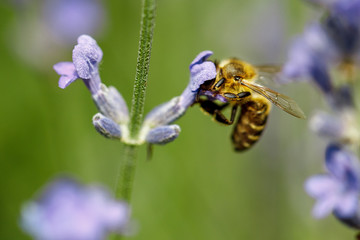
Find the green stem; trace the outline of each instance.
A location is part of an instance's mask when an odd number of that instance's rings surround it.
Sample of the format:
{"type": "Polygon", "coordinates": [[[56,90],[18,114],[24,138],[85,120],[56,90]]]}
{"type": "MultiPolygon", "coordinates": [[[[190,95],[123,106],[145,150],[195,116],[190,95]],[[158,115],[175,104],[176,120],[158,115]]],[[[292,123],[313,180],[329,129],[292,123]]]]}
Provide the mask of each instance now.
{"type": "Polygon", "coordinates": [[[142,122],[143,116],[145,97],[149,67],[151,52],[153,34],[155,23],[155,18],[156,0],[143,0],[143,7],[141,24],[140,35],[139,47],[134,87],[132,102],[132,106],[130,114],[130,137],[136,139],[142,122]]]}
{"type": "Polygon", "coordinates": [[[124,148],[124,152],[123,156],[124,156],[120,163],[119,172],[117,177],[116,196],[117,198],[125,200],[129,202],[130,202],[133,183],[136,165],[137,146],[131,145],[125,145],[124,148]]]}
{"type": "MultiPolygon", "coordinates": [[[[138,54],[133,96],[130,114],[130,121],[129,125],[130,133],[130,137],[136,141],[142,122],[143,116],[145,97],[151,51],[153,33],[155,22],[155,10],[156,0],[143,0],[142,9],[142,15],[140,33],[139,49],[138,54]]],[[[136,166],[136,158],[138,146],[129,144],[125,144],[123,158],[120,163],[116,186],[116,197],[125,201],[130,202],[136,166]]]]}
{"type": "MultiPolygon", "coordinates": [[[[116,188],[116,197],[119,199],[124,200],[130,203],[133,184],[134,177],[135,173],[137,155],[137,145],[124,145],[123,157],[121,160],[118,174],[116,182],[117,183],[116,188]]],[[[112,240],[121,240],[127,237],[125,237],[117,234],[113,234],[107,239],[112,240]]]]}

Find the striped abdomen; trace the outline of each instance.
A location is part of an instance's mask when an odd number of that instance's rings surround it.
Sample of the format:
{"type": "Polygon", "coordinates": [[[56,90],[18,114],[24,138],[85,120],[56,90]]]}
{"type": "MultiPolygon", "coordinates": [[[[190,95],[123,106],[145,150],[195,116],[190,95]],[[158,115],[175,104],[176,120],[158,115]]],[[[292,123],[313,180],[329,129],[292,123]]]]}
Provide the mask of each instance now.
{"type": "Polygon", "coordinates": [[[237,122],[234,128],[232,136],[232,140],[236,151],[242,151],[247,149],[254,145],[258,140],[263,130],[264,130],[271,105],[267,100],[260,97],[241,105],[241,112],[237,122]]]}

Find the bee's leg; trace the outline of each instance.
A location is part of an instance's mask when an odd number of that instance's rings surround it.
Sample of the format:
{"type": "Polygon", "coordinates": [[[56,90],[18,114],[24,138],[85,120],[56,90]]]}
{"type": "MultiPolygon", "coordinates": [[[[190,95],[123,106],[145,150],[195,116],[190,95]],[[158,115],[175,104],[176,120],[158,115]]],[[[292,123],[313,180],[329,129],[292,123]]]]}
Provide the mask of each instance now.
{"type": "Polygon", "coordinates": [[[219,105],[211,101],[205,100],[207,101],[201,101],[200,103],[201,109],[212,116],[214,116],[215,120],[221,123],[223,123],[229,125],[229,121],[221,112],[221,110],[227,106],[228,104],[223,105],[219,105]]]}
{"type": "Polygon", "coordinates": [[[214,112],[215,120],[219,122],[224,124],[229,125],[233,124],[235,117],[237,109],[237,105],[234,105],[232,109],[230,120],[225,117],[219,109],[216,109],[214,112]]]}
{"type": "Polygon", "coordinates": [[[201,90],[198,90],[196,94],[195,101],[195,103],[199,102],[200,96],[198,95],[200,95],[199,91],[201,90]]]}
{"type": "Polygon", "coordinates": [[[235,104],[232,108],[231,116],[230,120],[233,124],[233,120],[234,121],[238,106],[236,105],[235,104]]]}
{"type": "Polygon", "coordinates": [[[220,105],[217,104],[211,101],[208,100],[204,101],[199,101],[201,109],[205,111],[206,112],[211,115],[215,115],[215,111],[217,110],[220,111],[225,108],[228,104],[220,105]]]}

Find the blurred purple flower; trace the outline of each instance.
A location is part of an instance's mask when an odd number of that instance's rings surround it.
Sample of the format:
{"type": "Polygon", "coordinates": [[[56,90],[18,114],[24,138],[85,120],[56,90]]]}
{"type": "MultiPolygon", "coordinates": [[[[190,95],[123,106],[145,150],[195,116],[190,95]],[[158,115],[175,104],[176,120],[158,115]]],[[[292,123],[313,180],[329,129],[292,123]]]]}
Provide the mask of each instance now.
{"type": "Polygon", "coordinates": [[[329,35],[339,49],[341,54],[346,55],[352,55],[354,51],[358,51],[360,46],[360,0],[306,0],[310,2],[318,5],[325,9],[329,13],[324,20],[324,25],[326,30],[328,31],[329,35]]]}
{"type": "Polygon", "coordinates": [[[334,114],[330,114],[325,112],[318,112],[311,117],[310,124],[310,129],[314,132],[323,137],[327,138],[332,141],[343,144],[348,144],[356,146],[360,143],[360,132],[357,125],[357,120],[354,116],[354,112],[350,110],[346,111],[342,111],[341,113],[334,114]]]}
{"type": "Polygon", "coordinates": [[[305,29],[304,34],[296,40],[290,50],[288,60],[283,69],[281,79],[284,82],[300,79],[310,80],[316,84],[324,94],[334,114],[318,113],[311,119],[310,126],[313,131],[334,142],[327,147],[325,159],[325,164],[328,171],[327,175],[318,175],[311,178],[305,183],[305,188],[309,195],[316,198],[317,202],[313,210],[313,215],[318,218],[324,217],[331,212],[340,220],[351,227],[360,228],[360,218],[358,205],[360,188],[360,167],[356,155],[344,148],[350,145],[349,149],[358,148],[360,140],[352,86],[347,82],[334,85],[332,81],[332,70],[340,67],[348,81],[352,79],[353,67],[360,62],[360,0],[306,0],[323,8],[326,12],[323,18],[318,22],[305,29]]]}
{"type": "Polygon", "coordinates": [[[360,168],[357,157],[353,154],[337,145],[331,143],[326,150],[326,167],[329,174],[314,176],[307,180],[305,187],[308,194],[317,200],[313,210],[313,215],[318,218],[324,217],[334,211],[338,217],[348,219],[355,216],[357,212],[358,206],[360,186],[360,168]]]}
{"type": "Polygon", "coordinates": [[[289,81],[289,79],[311,79],[326,95],[333,91],[333,87],[329,73],[329,65],[335,61],[335,52],[333,44],[329,40],[329,39],[321,25],[317,24],[313,24],[306,28],[304,34],[295,41],[289,52],[289,56],[282,73],[283,75],[281,79],[284,81],[289,81]]]}
{"type": "Polygon", "coordinates": [[[43,7],[43,12],[45,21],[52,33],[59,39],[64,40],[69,43],[73,42],[78,36],[83,34],[94,35],[102,26],[104,22],[104,9],[101,0],[45,0],[43,7]]]}
{"type": "Polygon", "coordinates": [[[49,184],[46,188],[38,200],[26,204],[22,211],[22,228],[36,239],[43,240],[99,240],[104,239],[109,232],[114,232],[121,234],[125,229],[128,223],[130,211],[127,203],[116,201],[105,189],[98,187],[87,187],[83,186],[71,179],[59,179],[49,184]]]}
{"type": "Polygon", "coordinates": [[[296,78],[309,79],[313,80],[327,96],[330,96],[330,101],[338,101],[333,99],[340,96],[331,96],[335,93],[331,81],[329,70],[340,64],[352,64],[360,61],[360,0],[308,0],[308,1],[319,5],[326,9],[328,13],[321,22],[312,25],[306,29],[302,37],[297,39],[290,50],[288,62],[284,65],[282,80],[286,82],[296,78]]]}
{"type": "Polygon", "coordinates": [[[352,63],[360,60],[360,56],[359,52],[360,48],[360,0],[306,0],[309,2],[318,5],[326,10],[328,14],[324,19],[324,28],[327,32],[329,36],[336,46],[338,51],[339,57],[344,63],[348,62],[352,63]]]}
{"type": "Polygon", "coordinates": [[[344,130],[346,126],[343,123],[339,117],[331,115],[325,112],[316,112],[318,113],[314,114],[310,120],[310,129],[314,132],[323,137],[329,138],[333,140],[337,140],[341,138],[343,135],[344,130]]]}
{"type": "Polygon", "coordinates": [[[61,62],[54,65],[54,70],[61,76],[59,82],[59,87],[64,88],[66,87],[78,78],[81,78],[92,94],[93,95],[97,93],[100,89],[101,82],[98,70],[98,65],[101,60],[103,55],[102,51],[94,39],[89,36],[85,35],[81,35],[78,39],[78,44],[74,47],[73,54],[73,63],[69,62],[61,62]]]}

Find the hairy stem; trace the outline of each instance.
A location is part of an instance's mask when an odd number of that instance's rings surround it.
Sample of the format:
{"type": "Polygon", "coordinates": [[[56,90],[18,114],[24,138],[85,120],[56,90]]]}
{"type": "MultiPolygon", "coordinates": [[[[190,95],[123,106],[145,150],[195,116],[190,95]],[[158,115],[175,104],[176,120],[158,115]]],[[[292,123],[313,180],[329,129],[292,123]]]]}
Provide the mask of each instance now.
{"type": "Polygon", "coordinates": [[[143,8],[140,33],[139,49],[138,53],[135,79],[134,88],[132,100],[132,105],[130,115],[130,134],[131,138],[137,138],[138,133],[142,122],[145,98],[145,95],[147,83],[152,44],[153,32],[155,24],[155,11],[156,5],[155,0],[143,0],[143,8]]]}
{"type": "Polygon", "coordinates": [[[126,201],[130,202],[133,183],[136,165],[137,146],[131,145],[125,145],[124,148],[124,152],[123,156],[124,156],[120,164],[119,170],[117,178],[116,195],[117,198],[126,200],[126,201]]]}
{"type": "MultiPolygon", "coordinates": [[[[131,138],[136,140],[138,134],[142,123],[145,98],[145,94],[147,82],[153,34],[155,22],[155,0],[143,0],[142,9],[142,15],[140,33],[140,37],[136,71],[134,86],[134,89],[130,114],[130,121],[129,125],[131,138]]],[[[116,197],[130,202],[136,166],[136,159],[138,147],[130,143],[125,145],[123,158],[120,163],[116,186],[116,197]]]]}

